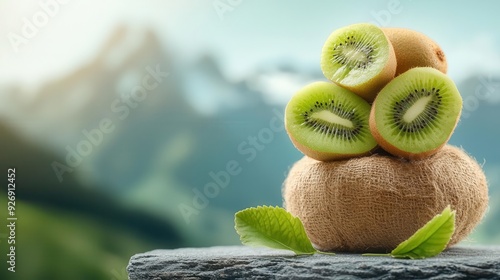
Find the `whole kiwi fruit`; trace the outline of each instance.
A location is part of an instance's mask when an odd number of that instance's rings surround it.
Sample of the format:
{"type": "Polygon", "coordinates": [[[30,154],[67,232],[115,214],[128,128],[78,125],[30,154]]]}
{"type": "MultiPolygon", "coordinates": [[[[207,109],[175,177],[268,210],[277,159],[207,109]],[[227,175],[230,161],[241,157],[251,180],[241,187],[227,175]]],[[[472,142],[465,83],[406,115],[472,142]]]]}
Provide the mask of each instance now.
{"type": "Polygon", "coordinates": [[[401,74],[414,67],[432,67],[446,74],[448,66],[445,54],[439,45],[429,37],[419,32],[410,29],[402,28],[381,28],[390,41],[394,49],[397,61],[396,76],[401,74]]]}

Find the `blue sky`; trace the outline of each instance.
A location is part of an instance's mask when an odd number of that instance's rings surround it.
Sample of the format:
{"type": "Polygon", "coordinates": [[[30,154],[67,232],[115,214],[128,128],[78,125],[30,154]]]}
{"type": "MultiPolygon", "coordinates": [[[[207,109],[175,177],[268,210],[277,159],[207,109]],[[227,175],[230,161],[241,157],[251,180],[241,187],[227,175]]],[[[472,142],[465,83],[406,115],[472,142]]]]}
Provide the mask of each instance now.
{"type": "Polygon", "coordinates": [[[287,59],[308,69],[319,67],[319,55],[324,39],[336,28],[358,22],[373,22],[383,25],[411,28],[423,32],[439,43],[448,57],[450,76],[458,81],[472,72],[500,73],[500,36],[498,14],[500,1],[428,1],[395,0],[373,1],[317,1],[211,0],[91,1],[67,0],[67,4],[60,4],[57,12],[24,44],[15,52],[9,39],[11,32],[22,36],[23,18],[33,21],[33,17],[42,10],[40,3],[46,3],[50,0],[2,0],[0,7],[0,86],[20,81],[25,87],[36,87],[48,78],[56,77],[74,69],[92,57],[115,27],[122,22],[139,29],[150,27],[156,30],[166,46],[177,54],[182,63],[190,63],[204,53],[213,53],[218,57],[226,77],[236,80],[243,78],[261,65],[287,59]],[[227,8],[217,11],[216,7],[227,8]]]}

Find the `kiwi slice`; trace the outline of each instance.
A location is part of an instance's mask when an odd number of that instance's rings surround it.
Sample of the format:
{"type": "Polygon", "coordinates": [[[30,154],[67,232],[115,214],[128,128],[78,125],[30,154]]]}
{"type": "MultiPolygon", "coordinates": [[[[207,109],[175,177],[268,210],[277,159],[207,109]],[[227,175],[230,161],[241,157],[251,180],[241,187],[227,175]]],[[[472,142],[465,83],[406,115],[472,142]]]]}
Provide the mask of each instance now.
{"type": "Polygon", "coordinates": [[[378,145],[370,133],[369,124],[370,105],[354,93],[335,84],[326,82],[315,82],[298,91],[292,98],[285,109],[285,126],[292,143],[304,154],[312,158],[323,161],[348,158],[367,154],[378,145]]]}
{"type": "Polygon", "coordinates": [[[462,106],[462,99],[458,90],[453,81],[443,73],[431,67],[417,67],[407,71],[394,79],[382,89],[373,103],[370,118],[370,130],[380,146],[393,155],[399,156],[410,159],[419,159],[432,155],[445,145],[451,136],[460,117],[462,106]]]}
{"type": "Polygon", "coordinates": [[[325,77],[337,84],[354,92],[368,101],[372,101],[381,88],[394,78],[396,69],[396,57],[392,45],[382,30],[378,27],[372,24],[364,23],[359,23],[338,29],[331,34],[326,41],[323,47],[321,58],[321,68],[325,77]]]}

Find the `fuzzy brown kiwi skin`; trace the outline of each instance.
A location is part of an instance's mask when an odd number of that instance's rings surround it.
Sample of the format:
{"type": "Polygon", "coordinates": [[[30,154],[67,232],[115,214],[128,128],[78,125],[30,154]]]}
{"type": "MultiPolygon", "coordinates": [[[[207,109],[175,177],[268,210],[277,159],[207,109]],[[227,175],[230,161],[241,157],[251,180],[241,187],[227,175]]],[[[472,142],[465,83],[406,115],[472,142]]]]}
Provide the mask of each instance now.
{"type": "Polygon", "coordinates": [[[357,154],[341,154],[322,152],[316,151],[307,147],[296,141],[291,134],[287,132],[294,146],[305,155],[310,158],[320,161],[325,161],[323,162],[329,161],[342,160],[369,155],[379,147],[375,145],[375,148],[365,153],[357,154]]]}
{"type": "Polygon", "coordinates": [[[375,119],[375,115],[376,101],[372,105],[371,112],[370,110],[369,124],[370,130],[372,135],[380,147],[381,147],[386,151],[395,156],[401,157],[410,160],[418,160],[423,159],[429,157],[438,152],[441,148],[445,146],[453,133],[453,132],[457,125],[461,115],[458,116],[453,129],[450,133],[447,139],[443,143],[443,144],[432,150],[427,151],[422,153],[413,153],[399,149],[384,139],[378,131],[377,126],[375,119]]]}
{"type": "Polygon", "coordinates": [[[371,79],[363,84],[355,86],[351,86],[339,85],[352,91],[370,103],[373,101],[380,90],[395,77],[396,73],[397,65],[397,60],[395,51],[393,47],[389,38],[385,35],[390,49],[389,52],[389,58],[385,66],[378,75],[375,76],[371,79]]]}
{"type": "Polygon", "coordinates": [[[446,74],[448,66],[445,54],[438,44],[426,35],[410,29],[402,28],[381,28],[390,41],[394,49],[397,61],[396,77],[401,74],[414,67],[432,67],[446,74]]]}

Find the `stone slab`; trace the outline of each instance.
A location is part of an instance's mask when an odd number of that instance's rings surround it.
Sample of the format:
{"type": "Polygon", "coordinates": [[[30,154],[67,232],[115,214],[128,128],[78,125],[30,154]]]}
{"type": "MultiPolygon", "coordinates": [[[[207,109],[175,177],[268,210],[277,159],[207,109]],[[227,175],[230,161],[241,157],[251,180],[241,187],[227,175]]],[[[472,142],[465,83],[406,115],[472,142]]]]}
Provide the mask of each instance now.
{"type": "Polygon", "coordinates": [[[500,246],[455,247],[448,250],[435,257],[421,260],[396,259],[388,257],[370,257],[357,254],[337,254],[333,256],[318,254],[310,256],[295,256],[292,252],[262,248],[253,248],[242,246],[226,246],[222,247],[194,248],[185,248],[170,250],[156,250],[132,256],[127,269],[130,280],[197,279],[500,279],[500,246]]]}

